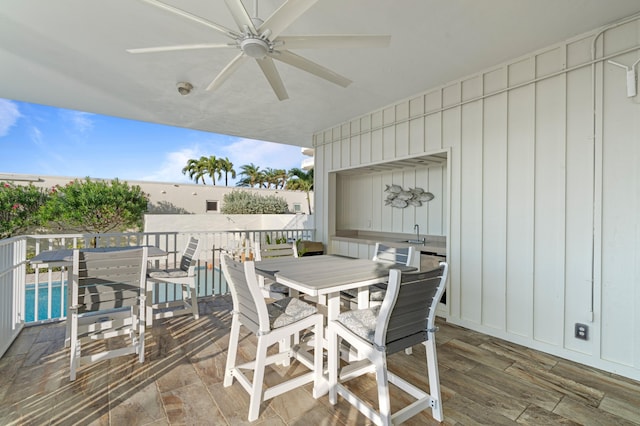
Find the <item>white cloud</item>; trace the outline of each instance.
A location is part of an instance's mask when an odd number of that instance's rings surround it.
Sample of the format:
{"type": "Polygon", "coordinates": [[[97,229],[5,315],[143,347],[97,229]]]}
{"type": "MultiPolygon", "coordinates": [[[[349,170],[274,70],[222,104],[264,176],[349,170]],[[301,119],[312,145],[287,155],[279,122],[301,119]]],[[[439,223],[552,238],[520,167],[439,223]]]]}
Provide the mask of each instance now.
{"type": "Polygon", "coordinates": [[[80,111],[61,110],[61,114],[66,121],[70,122],[74,131],[81,134],[84,134],[88,132],[92,129],[94,124],[92,118],[94,114],[80,111]]]}
{"type": "Polygon", "coordinates": [[[11,128],[15,125],[21,116],[16,103],[9,100],[4,99],[0,99],[0,137],[6,136],[11,128]]]}
{"type": "Polygon", "coordinates": [[[38,128],[34,126],[29,128],[29,132],[31,140],[38,146],[43,147],[43,137],[42,133],[39,128],[38,128]]]}
{"type": "Polygon", "coordinates": [[[183,174],[182,170],[186,165],[188,160],[194,158],[200,158],[203,154],[199,147],[194,147],[190,148],[185,148],[179,151],[170,152],[166,153],[164,161],[153,171],[148,175],[140,178],[139,180],[163,182],[188,182],[190,181],[189,177],[183,174]]]}
{"type": "Polygon", "coordinates": [[[288,170],[295,167],[300,167],[302,158],[301,148],[293,146],[248,139],[239,139],[220,150],[218,156],[227,157],[234,163],[234,167],[238,172],[242,165],[246,165],[252,163],[258,166],[262,169],[270,167],[288,170]]]}

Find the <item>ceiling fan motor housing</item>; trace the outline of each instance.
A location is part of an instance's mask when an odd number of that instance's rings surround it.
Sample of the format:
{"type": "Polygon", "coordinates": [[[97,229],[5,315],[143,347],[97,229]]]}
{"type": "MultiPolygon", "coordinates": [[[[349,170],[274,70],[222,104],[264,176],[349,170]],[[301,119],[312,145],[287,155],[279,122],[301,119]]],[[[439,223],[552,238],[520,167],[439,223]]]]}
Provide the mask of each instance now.
{"type": "Polygon", "coordinates": [[[246,55],[257,59],[261,59],[265,57],[270,50],[270,47],[268,43],[262,39],[253,37],[243,39],[240,43],[240,46],[242,50],[246,55]]]}

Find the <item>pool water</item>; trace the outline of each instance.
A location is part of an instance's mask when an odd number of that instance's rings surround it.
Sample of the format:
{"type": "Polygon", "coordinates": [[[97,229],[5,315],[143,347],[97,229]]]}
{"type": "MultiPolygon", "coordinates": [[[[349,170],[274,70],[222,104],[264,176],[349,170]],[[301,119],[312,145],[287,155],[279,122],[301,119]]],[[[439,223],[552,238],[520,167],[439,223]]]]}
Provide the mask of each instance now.
{"type": "MultiPolygon", "coordinates": [[[[66,284],[61,292],[61,283],[58,281],[52,283],[51,293],[51,316],[48,315],[48,309],[49,289],[47,284],[40,284],[38,290],[38,320],[41,320],[66,316],[67,297],[66,292],[66,284]],[[62,314],[61,311],[61,294],[64,298],[62,305],[62,314]]],[[[35,284],[27,285],[25,299],[25,322],[31,322],[35,321],[35,284]]]]}
{"type": "MultiPolygon", "coordinates": [[[[25,304],[25,323],[65,317],[66,316],[67,298],[67,285],[61,286],[61,281],[53,281],[51,287],[51,314],[48,313],[49,287],[45,282],[38,285],[38,315],[36,320],[35,315],[35,284],[26,285],[25,304]],[[61,297],[65,299],[61,302],[61,297]]],[[[220,273],[220,269],[209,270],[203,267],[198,269],[197,273],[198,293],[199,297],[215,294],[223,294],[227,292],[227,285],[220,273]],[[220,282],[221,277],[222,284],[220,282]]],[[[176,300],[181,298],[181,294],[176,294],[175,290],[178,286],[167,285],[169,286],[159,286],[157,297],[160,302],[168,300],[176,300]]]]}

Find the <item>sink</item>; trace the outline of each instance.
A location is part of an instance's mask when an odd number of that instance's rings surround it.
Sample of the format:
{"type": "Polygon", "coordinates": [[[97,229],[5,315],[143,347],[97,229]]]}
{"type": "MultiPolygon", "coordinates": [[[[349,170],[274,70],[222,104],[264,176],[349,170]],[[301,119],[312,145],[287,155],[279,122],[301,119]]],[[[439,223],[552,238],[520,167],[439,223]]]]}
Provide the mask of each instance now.
{"type": "Polygon", "coordinates": [[[419,244],[423,245],[426,244],[426,241],[421,239],[412,239],[408,240],[404,240],[400,241],[402,243],[415,244],[419,244]]]}

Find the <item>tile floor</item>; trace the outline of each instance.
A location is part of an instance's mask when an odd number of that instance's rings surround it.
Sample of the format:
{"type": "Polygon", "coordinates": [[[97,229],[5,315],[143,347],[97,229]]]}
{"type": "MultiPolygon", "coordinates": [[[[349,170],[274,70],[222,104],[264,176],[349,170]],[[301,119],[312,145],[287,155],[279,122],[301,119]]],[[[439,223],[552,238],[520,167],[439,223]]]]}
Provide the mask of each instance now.
{"type": "MultiPolygon", "coordinates": [[[[223,296],[201,300],[200,309],[203,314],[197,322],[188,316],[157,321],[146,337],[146,362],[139,365],[132,355],[83,367],[74,383],[68,381],[68,350],[63,347],[64,323],[25,328],[0,362],[0,425],[235,425],[247,423],[248,396],[238,383],[226,389],[222,385],[230,320],[230,297],[223,296]]],[[[588,424],[611,425],[640,424],[640,383],[600,371],[439,321],[440,330],[437,334],[439,364],[446,424],[588,424]]],[[[334,408],[325,396],[317,400],[313,399],[309,385],[267,401],[255,425],[365,425],[371,423],[341,398],[334,408]]],[[[390,368],[412,376],[426,388],[424,348],[418,345],[410,356],[402,353],[392,355],[389,360],[390,368]]],[[[375,381],[365,376],[351,385],[359,388],[365,398],[375,401],[375,381]]],[[[301,367],[293,364],[271,370],[265,377],[268,382],[278,381],[281,375],[295,374],[301,367]]],[[[436,424],[427,410],[406,423],[415,425],[436,424]]],[[[255,348],[255,339],[247,333],[241,343],[240,354],[250,354],[255,348]]],[[[393,407],[406,399],[400,392],[392,392],[393,407]]]]}

